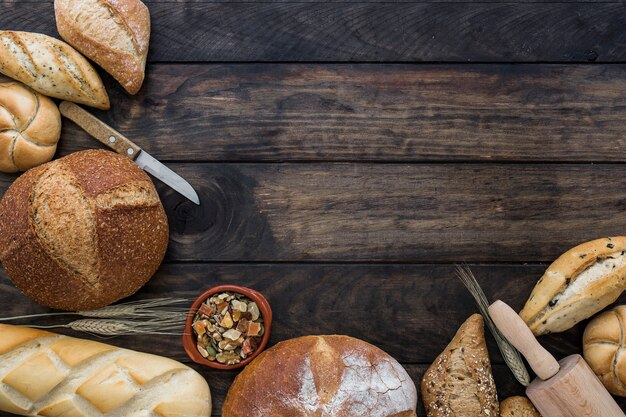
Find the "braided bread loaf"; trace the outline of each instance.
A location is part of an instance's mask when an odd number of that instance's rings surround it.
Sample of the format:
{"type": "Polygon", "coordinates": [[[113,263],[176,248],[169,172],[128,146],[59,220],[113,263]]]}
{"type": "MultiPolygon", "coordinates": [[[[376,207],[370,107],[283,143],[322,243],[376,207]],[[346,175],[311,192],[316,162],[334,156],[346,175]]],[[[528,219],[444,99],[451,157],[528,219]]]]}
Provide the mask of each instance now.
{"type": "Polygon", "coordinates": [[[55,153],[61,130],[61,118],[58,109],[52,100],[16,82],[0,83],[0,171],[7,173],[12,173],[29,169],[51,160],[55,153]]]}
{"type": "Polygon", "coordinates": [[[68,337],[33,329],[0,324],[0,410],[27,416],[64,417],[209,417],[211,412],[210,390],[205,380],[192,369],[171,359],[127,350],[96,342],[68,337]]]}
{"type": "Polygon", "coordinates": [[[624,339],[626,319],[626,305],[621,305],[594,318],[586,327],[583,338],[584,358],[611,394],[621,396],[626,396],[626,356],[623,351],[626,347],[626,343],[624,339]]]}

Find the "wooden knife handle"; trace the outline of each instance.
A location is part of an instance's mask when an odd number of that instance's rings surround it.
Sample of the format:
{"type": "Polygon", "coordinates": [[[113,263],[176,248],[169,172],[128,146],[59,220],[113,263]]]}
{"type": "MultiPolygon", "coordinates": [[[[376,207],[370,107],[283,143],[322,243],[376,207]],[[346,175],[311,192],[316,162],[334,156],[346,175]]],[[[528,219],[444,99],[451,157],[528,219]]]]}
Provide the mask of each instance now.
{"type": "Polygon", "coordinates": [[[513,309],[502,301],[498,300],[489,307],[489,314],[499,330],[508,340],[526,359],[531,367],[540,379],[546,380],[557,374],[560,368],[559,364],[556,360],[546,349],[542,347],[526,324],[513,309]]]}
{"type": "Polygon", "coordinates": [[[74,103],[63,101],[59,107],[61,114],[74,122],[92,136],[105,145],[119,153],[135,161],[141,150],[141,148],[115,130],[98,119],[74,103]]]}

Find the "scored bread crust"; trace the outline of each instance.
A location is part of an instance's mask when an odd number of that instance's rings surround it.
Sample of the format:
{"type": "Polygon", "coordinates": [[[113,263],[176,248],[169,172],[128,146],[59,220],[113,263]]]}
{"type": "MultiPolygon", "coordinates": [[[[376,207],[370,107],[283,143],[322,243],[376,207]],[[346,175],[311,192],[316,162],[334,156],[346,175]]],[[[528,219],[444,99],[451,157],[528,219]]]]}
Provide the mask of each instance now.
{"type": "Polygon", "coordinates": [[[109,151],[92,150],[79,152],[30,170],[18,178],[8,190],[0,203],[0,258],[7,273],[19,289],[39,303],[54,308],[65,310],[87,310],[102,307],[134,293],[151,278],[164,256],[168,241],[167,219],[153,184],[147,175],[128,159],[109,151]],[[83,239],[71,240],[82,235],[83,239]]]}
{"type": "Polygon", "coordinates": [[[506,399],[501,402],[500,407],[500,417],[541,417],[540,413],[536,409],[532,403],[528,398],[520,396],[514,396],[506,399]]]}
{"type": "Polygon", "coordinates": [[[293,417],[416,417],[417,395],[414,383],[401,365],[390,356],[378,348],[363,341],[345,336],[306,336],[281,342],[262,353],[238,375],[228,393],[222,409],[222,417],[265,417],[270,416],[293,417]]]}
{"type": "Polygon", "coordinates": [[[0,31],[0,72],[25,84],[41,94],[90,106],[105,110],[110,108],[109,98],[98,74],[88,61],[73,48],[64,42],[46,35],[35,33],[15,31],[0,31]]]}
{"type": "Polygon", "coordinates": [[[137,352],[87,340],[68,337],[30,328],[0,324],[0,410],[21,415],[34,415],[46,417],[70,416],[75,417],[145,417],[149,415],[157,417],[209,417],[211,412],[211,397],[209,388],[204,378],[190,368],[174,360],[149,354],[137,352]]]}
{"type": "Polygon", "coordinates": [[[144,80],[151,28],[149,9],[139,0],[55,0],[54,4],[58,32],[64,40],[98,64],[115,78],[125,89],[129,93],[134,95],[139,91],[144,80]],[[89,22],[87,16],[99,7],[108,9],[107,17],[98,19],[94,22],[89,22]],[[122,45],[117,45],[111,40],[122,37],[134,46],[129,50],[122,45]]]}
{"type": "Polygon", "coordinates": [[[560,296],[572,285],[580,285],[576,280],[585,271],[597,263],[612,258],[620,260],[626,255],[626,237],[618,236],[617,237],[603,238],[583,243],[567,251],[550,265],[534,288],[520,315],[536,336],[543,334],[561,332],[569,329],[579,322],[593,315],[615,301],[626,288],[626,263],[620,266],[605,272],[599,277],[582,286],[579,290],[570,294],[566,297],[560,296]]]}
{"type": "Polygon", "coordinates": [[[17,82],[0,83],[0,171],[10,173],[26,170],[51,160],[55,153],[61,130],[61,116],[55,103],[50,99],[17,82]]]}
{"type": "Polygon", "coordinates": [[[585,359],[595,373],[600,379],[609,392],[618,396],[626,397],[626,354],[626,342],[624,338],[626,331],[626,305],[621,305],[599,315],[589,322],[583,336],[583,354],[585,359]]]}
{"type": "Polygon", "coordinates": [[[475,313],[463,323],[450,343],[425,373],[421,384],[423,401],[428,417],[448,417],[453,416],[490,417],[499,416],[499,405],[489,357],[485,340],[483,319],[481,315],[475,313]]]}

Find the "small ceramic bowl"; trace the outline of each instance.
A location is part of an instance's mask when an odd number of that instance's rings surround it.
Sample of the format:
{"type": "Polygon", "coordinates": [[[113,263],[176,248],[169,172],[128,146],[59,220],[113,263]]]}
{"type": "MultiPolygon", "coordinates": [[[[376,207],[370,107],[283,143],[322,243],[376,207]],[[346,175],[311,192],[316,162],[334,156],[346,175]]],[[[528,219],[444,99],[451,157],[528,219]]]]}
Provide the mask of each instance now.
{"type": "Polygon", "coordinates": [[[185,330],[183,336],[183,345],[189,357],[196,363],[220,370],[234,370],[245,366],[249,363],[264,350],[269,340],[272,321],[272,311],[266,298],[260,293],[251,289],[234,285],[221,285],[210,289],[206,291],[197,298],[191,307],[186,321],[185,330]],[[245,359],[238,363],[233,365],[228,365],[222,364],[216,361],[210,361],[202,356],[197,349],[197,339],[192,327],[193,319],[201,304],[207,300],[210,296],[222,292],[230,292],[239,293],[244,295],[257,304],[264,321],[264,332],[261,343],[255,351],[245,359]]]}

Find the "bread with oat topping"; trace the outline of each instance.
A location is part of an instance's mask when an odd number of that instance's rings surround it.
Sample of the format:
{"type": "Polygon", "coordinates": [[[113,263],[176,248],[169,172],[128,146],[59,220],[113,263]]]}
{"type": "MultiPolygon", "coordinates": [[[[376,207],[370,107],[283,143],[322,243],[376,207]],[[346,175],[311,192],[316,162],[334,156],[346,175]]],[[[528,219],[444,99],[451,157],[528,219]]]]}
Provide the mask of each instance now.
{"type": "Polygon", "coordinates": [[[537,410],[529,399],[525,397],[519,396],[514,396],[506,399],[501,402],[500,407],[500,417],[541,417],[540,413],[537,410]]]}
{"type": "Polygon", "coordinates": [[[461,326],[452,340],[426,372],[422,381],[422,397],[428,417],[499,417],[499,405],[489,357],[484,335],[484,324],[482,316],[478,314],[474,314],[461,326]]]}

